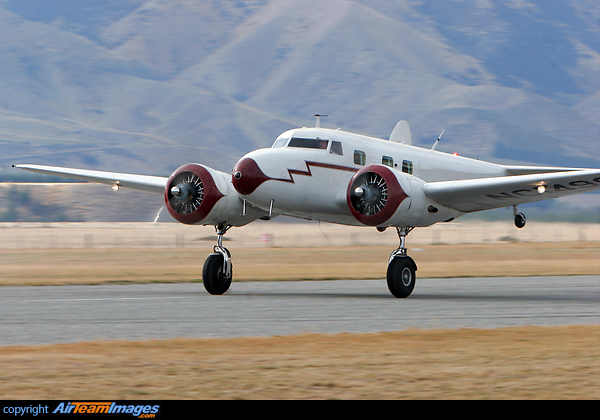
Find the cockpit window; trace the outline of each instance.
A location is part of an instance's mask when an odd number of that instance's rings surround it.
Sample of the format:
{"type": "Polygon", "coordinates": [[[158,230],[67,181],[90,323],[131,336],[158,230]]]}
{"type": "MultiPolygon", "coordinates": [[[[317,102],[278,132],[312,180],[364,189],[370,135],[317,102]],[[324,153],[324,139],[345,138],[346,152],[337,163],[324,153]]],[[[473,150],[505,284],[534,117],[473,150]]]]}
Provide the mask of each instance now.
{"type": "Polygon", "coordinates": [[[274,143],[272,146],[272,148],[277,148],[284,147],[287,142],[288,139],[286,138],[278,138],[274,143]]]}
{"type": "Polygon", "coordinates": [[[332,154],[343,155],[343,152],[342,143],[338,141],[332,141],[330,152],[332,154]]]}
{"type": "Polygon", "coordinates": [[[287,147],[295,147],[304,148],[319,149],[326,150],[328,146],[329,141],[317,138],[316,139],[304,138],[292,138],[289,143],[287,147]]]}

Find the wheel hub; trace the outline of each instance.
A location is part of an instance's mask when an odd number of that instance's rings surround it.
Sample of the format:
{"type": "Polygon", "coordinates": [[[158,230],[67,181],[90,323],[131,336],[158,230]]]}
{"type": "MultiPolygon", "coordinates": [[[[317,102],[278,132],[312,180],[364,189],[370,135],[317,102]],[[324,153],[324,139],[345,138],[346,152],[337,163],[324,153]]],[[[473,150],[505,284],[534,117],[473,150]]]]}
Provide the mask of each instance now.
{"type": "Polygon", "coordinates": [[[411,284],[412,280],[412,275],[410,269],[407,267],[406,267],[402,270],[401,277],[401,281],[404,286],[408,286],[411,284]]]}

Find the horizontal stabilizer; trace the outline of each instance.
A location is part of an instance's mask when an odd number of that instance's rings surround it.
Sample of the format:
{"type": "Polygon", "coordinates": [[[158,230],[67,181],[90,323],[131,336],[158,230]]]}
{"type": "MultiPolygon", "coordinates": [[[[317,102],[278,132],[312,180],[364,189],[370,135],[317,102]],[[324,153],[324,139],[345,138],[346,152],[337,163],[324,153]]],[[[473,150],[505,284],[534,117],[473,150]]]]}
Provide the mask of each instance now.
{"type": "Polygon", "coordinates": [[[571,171],[586,170],[583,168],[557,167],[526,166],[507,165],[503,165],[505,169],[507,175],[513,176],[514,175],[522,175],[542,173],[560,172],[567,171],[571,171]]]}

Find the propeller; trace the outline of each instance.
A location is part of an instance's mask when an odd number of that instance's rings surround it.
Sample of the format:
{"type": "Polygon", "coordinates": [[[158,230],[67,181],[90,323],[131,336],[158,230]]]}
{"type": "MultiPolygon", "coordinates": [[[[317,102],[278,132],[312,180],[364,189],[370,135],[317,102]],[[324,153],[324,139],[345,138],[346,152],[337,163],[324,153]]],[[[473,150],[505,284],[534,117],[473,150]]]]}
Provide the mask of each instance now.
{"type": "Polygon", "coordinates": [[[384,208],[388,198],[388,187],[383,177],[377,173],[371,172],[366,172],[358,177],[354,183],[355,187],[350,197],[352,205],[357,212],[363,215],[368,216],[374,215],[378,213],[384,208]]]}
{"type": "Polygon", "coordinates": [[[173,210],[180,214],[189,214],[194,212],[202,203],[204,196],[204,187],[200,178],[192,172],[185,171],[176,175],[172,180],[169,186],[168,193],[168,201],[173,210]]]}

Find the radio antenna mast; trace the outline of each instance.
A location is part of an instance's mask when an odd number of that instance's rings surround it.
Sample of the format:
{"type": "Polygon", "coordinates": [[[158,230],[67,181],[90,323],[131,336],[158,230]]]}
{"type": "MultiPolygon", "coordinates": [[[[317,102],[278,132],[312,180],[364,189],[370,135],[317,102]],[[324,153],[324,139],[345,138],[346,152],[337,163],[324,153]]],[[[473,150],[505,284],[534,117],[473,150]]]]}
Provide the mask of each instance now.
{"type": "Polygon", "coordinates": [[[316,128],[321,128],[321,124],[320,119],[322,117],[328,117],[328,115],[322,114],[314,114],[314,115],[316,118],[316,128]]]}
{"type": "Polygon", "coordinates": [[[431,149],[431,150],[435,150],[435,149],[439,142],[441,138],[444,133],[445,129],[444,131],[443,129],[441,133],[433,145],[431,149]]]}

